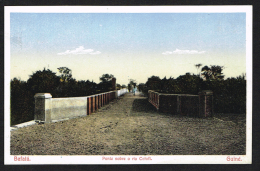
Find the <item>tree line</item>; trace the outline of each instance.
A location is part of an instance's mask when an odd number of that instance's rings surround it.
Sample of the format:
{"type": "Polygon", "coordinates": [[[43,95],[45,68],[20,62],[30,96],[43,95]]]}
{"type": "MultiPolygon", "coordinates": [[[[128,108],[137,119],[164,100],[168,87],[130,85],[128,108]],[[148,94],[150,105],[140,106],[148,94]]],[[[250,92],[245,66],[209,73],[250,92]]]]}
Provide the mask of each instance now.
{"type": "MultiPolygon", "coordinates": [[[[167,79],[165,76],[162,80],[159,76],[152,76],[144,83],[137,84],[132,78],[127,86],[118,84],[116,86],[117,89],[128,88],[129,91],[136,87],[145,94],[147,94],[149,90],[154,90],[162,93],[177,94],[193,94],[198,95],[199,92],[203,90],[212,90],[214,99],[214,111],[218,113],[246,113],[246,76],[243,74],[235,78],[234,77],[225,79],[223,73],[223,67],[214,65],[209,67],[207,66],[202,67],[201,71],[197,75],[188,73],[181,75],[175,79],[171,77],[167,79]]],[[[34,95],[37,93],[51,93],[53,98],[62,97],[70,97],[87,96],[104,92],[111,91],[112,89],[112,84],[111,80],[115,77],[111,74],[103,74],[100,78],[101,83],[97,83],[87,80],[80,80],[78,81],[72,77],[72,71],[66,67],[60,67],[58,70],[58,75],[49,69],[45,69],[34,72],[27,81],[23,81],[14,77],[11,81],[11,125],[12,125],[28,121],[34,119],[34,112],[35,104],[34,95]]],[[[194,65],[199,69],[202,65],[200,64],[194,65]]]]}
{"type": "Polygon", "coordinates": [[[185,75],[181,75],[175,79],[171,77],[167,79],[165,76],[162,80],[159,76],[153,76],[149,77],[146,83],[142,83],[138,85],[138,89],[147,95],[148,90],[154,90],[161,93],[176,94],[191,94],[198,95],[199,92],[203,90],[213,90],[214,106],[214,111],[217,113],[246,113],[246,78],[245,73],[235,78],[233,77],[224,79],[223,70],[222,66],[214,66],[206,66],[202,67],[201,72],[196,75],[194,74],[186,73],[185,75]]]}
{"type": "MultiPolygon", "coordinates": [[[[11,81],[11,125],[13,125],[35,119],[34,118],[34,114],[35,102],[34,95],[37,93],[50,93],[53,98],[64,97],[72,97],[87,96],[104,92],[111,91],[112,89],[112,78],[116,78],[111,74],[103,74],[100,78],[100,83],[96,83],[92,81],[86,80],[80,80],[78,81],[72,77],[72,72],[69,68],[65,67],[60,67],[57,74],[49,69],[45,69],[37,71],[32,74],[27,81],[23,81],[14,77],[11,81]]],[[[126,86],[118,84],[116,86],[117,89],[126,88],[126,86]]]]}

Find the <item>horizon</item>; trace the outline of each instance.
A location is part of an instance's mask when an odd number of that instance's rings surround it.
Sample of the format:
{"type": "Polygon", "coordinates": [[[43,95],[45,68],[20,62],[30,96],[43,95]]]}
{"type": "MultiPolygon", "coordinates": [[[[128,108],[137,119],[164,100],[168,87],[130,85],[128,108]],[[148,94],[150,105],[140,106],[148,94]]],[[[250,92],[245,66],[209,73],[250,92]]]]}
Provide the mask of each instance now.
{"type": "Polygon", "coordinates": [[[154,76],[175,78],[186,73],[197,74],[196,64],[203,63],[202,67],[206,65],[215,65],[224,66],[223,72],[224,78],[235,77],[246,73],[246,13],[11,13],[10,16],[10,75],[12,80],[15,77],[24,81],[28,80],[30,75],[39,70],[48,69],[58,74],[57,68],[62,67],[67,67],[72,70],[72,77],[77,80],[89,80],[98,83],[100,82],[99,78],[106,73],[114,75],[117,79],[117,83],[127,85],[130,79],[134,79],[139,83],[145,83],[149,77],[154,76]]]}

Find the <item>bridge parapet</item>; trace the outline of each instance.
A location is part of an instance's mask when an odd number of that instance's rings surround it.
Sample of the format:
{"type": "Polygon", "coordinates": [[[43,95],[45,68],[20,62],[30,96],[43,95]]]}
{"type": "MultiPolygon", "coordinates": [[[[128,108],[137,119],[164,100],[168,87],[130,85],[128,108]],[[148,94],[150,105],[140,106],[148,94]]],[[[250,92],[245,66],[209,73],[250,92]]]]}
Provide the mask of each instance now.
{"type": "Polygon", "coordinates": [[[148,94],[148,101],[154,106],[155,106],[158,111],[166,113],[178,114],[191,116],[208,117],[213,115],[213,92],[209,90],[205,90],[199,93],[199,95],[183,94],[171,94],[159,93],[149,89],[148,94]]]}
{"type": "Polygon", "coordinates": [[[40,122],[49,123],[56,120],[66,119],[83,116],[89,115],[108,103],[114,99],[119,97],[126,93],[128,89],[120,89],[122,90],[118,90],[102,93],[89,96],[79,97],[56,98],[52,98],[51,94],[49,93],[38,93],[34,96],[35,100],[35,109],[34,120],[40,122]]]}

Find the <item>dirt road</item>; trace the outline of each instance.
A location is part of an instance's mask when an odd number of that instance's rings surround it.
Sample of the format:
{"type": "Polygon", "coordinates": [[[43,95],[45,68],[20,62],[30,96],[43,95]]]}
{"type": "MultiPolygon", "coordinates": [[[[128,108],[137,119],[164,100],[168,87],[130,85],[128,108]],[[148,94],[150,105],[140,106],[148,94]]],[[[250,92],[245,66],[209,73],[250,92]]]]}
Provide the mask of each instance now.
{"type": "Polygon", "coordinates": [[[153,106],[149,104],[146,98],[138,95],[134,96],[130,92],[100,109],[95,113],[88,116],[55,123],[35,125],[19,129],[11,132],[11,155],[203,155],[240,155],[245,154],[246,138],[245,120],[240,121],[224,120],[216,118],[212,118],[204,119],[172,115],[157,112],[153,106]]]}

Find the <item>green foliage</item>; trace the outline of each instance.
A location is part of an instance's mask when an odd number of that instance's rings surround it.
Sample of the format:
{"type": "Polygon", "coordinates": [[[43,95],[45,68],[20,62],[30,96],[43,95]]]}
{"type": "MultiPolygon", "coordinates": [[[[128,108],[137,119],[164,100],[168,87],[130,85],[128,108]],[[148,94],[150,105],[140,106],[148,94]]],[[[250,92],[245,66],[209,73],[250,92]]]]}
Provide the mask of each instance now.
{"type": "Polygon", "coordinates": [[[190,73],[186,73],[186,75],[182,75],[180,76],[176,79],[170,77],[168,80],[165,76],[163,79],[161,79],[157,76],[153,76],[149,78],[145,85],[146,86],[141,89],[148,91],[149,90],[153,90],[158,91],[162,93],[179,94],[197,94],[200,90],[200,85],[202,81],[197,75],[191,75],[190,73]]]}
{"type": "MultiPolygon", "coordinates": [[[[198,64],[196,64],[195,66],[197,69],[197,73],[199,69],[202,65],[201,63],[200,63],[198,64]]],[[[198,73],[198,75],[199,75],[199,74],[198,73]]]]}
{"type": "Polygon", "coordinates": [[[123,87],[119,84],[116,84],[116,89],[119,90],[123,87]]]}
{"type": "Polygon", "coordinates": [[[138,83],[138,89],[140,92],[144,92],[144,91],[146,87],[144,83],[140,83],[139,85],[138,83]]]}
{"type": "Polygon", "coordinates": [[[27,82],[19,80],[15,77],[11,82],[11,125],[12,125],[31,120],[35,119],[34,118],[34,95],[37,93],[50,93],[55,96],[56,88],[58,87],[60,78],[53,73],[52,71],[43,69],[45,70],[41,71],[37,71],[31,75],[27,82]]]}
{"type": "Polygon", "coordinates": [[[132,87],[130,83],[129,83],[127,87],[129,91],[129,93],[132,89],[132,87]]]}
{"type": "Polygon", "coordinates": [[[214,103],[214,110],[219,113],[246,113],[246,81],[245,79],[235,78],[228,78],[228,79],[220,81],[210,81],[204,82],[208,85],[207,89],[209,89],[213,91],[214,103]]]}
{"type": "Polygon", "coordinates": [[[88,81],[90,80],[85,81],[83,80],[79,81],[73,80],[73,81],[68,82],[66,92],[62,92],[61,95],[67,95],[64,97],[73,97],[86,96],[95,94],[101,92],[97,90],[97,84],[93,82],[88,81]]]}
{"type": "Polygon", "coordinates": [[[208,66],[204,66],[201,71],[202,71],[202,74],[201,74],[205,80],[223,80],[224,78],[224,76],[222,72],[223,68],[223,66],[220,66],[214,65],[209,68],[208,66]]]}
{"type": "Polygon", "coordinates": [[[25,121],[33,120],[34,118],[34,98],[32,92],[29,91],[26,82],[19,80],[16,78],[15,78],[11,80],[11,92],[10,96],[11,100],[11,125],[17,124],[22,122],[25,121]]]}
{"type": "Polygon", "coordinates": [[[57,76],[55,73],[48,69],[45,69],[34,72],[27,81],[27,82],[19,80],[15,78],[11,80],[11,125],[12,125],[28,121],[34,119],[34,114],[35,102],[34,95],[37,93],[50,93],[53,98],[62,97],[70,97],[87,96],[108,91],[110,91],[112,86],[111,81],[114,76],[112,75],[106,74],[102,75],[104,76],[103,82],[97,85],[94,81],[90,82],[89,80],[85,81],[78,81],[73,78],[72,79],[71,70],[65,67],[61,67],[57,69],[59,69],[62,76],[57,76]],[[110,77],[108,79],[107,75],[110,77]]]}
{"type": "Polygon", "coordinates": [[[111,91],[112,89],[112,79],[115,78],[114,75],[110,74],[104,74],[100,77],[100,81],[102,82],[99,83],[97,88],[101,91],[103,92],[107,91],[111,91]]]}
{"type": "Polygon", "coordinates": [[[59,85],[59,81],[60,79],[56,74],[49,70],[45,70],[41,71],[37,71],[31,75],[27,82],[18,80],[19,79],[14,78],[11,82],[11,125],[12,125],[31,120],[35,119],[34,118],[34,110],[35,104],[34,95],[37,93],[50,93],[55,96],[57,94],[56,90],[59,85]]]}
{"type": "Polygon", "coordinates": [[[136,81],[137,80],[131,79],[130,80],[129,85],[130,83],[131,87],[135,88],[137,84],[136,81]]]}
{"type": "Polygon", "coordinates": [[[60,67],[58,68],[57,68],[60,74],[60,79],[61,77],[60,81],[62,82],[66,82],[72,78],[72,73],[71,69],[70,69],[66,67],[60,67]]]}
{"type": "Polygon", "coordinates": [[[149,90],[153,90],[160,91],[161,87],[161,80],[159,76],[153,76],[155,75],[151,76],[150,79],[149,77],[146,83],[147,89],[149,90]]]}
{"type": "Polygon", "coordinates": [[[100,77],[100,81],[104,83],[109,82],[111,82],[113,77],[114,78],[115,78],[114,75],[110,74],[104,74],[100,77]]]}
{"type": "MultiPolygon", "coordinates": [[[[225,80],[222,73],[223,67],[214,65],[210,67],[204,66],[201,74],[204,79],[204,81],[197,75],[187,73],[178,77],[175,79],[170,77],[168,80],[165,76],[162,80],[157,76],[151,76],[144,85],[144,83],[137,85],[136,81],[131,79],[127,87],[130,91],[132,88],[137,86],[139,90],[145,94],[147,94],[149,89],[164,93],[177,94],[198,94],[199,91],[204,90],[212,90],[214,98],[214,111],[218,113],[246,113],[246,81],[245,74],[236,78],[229,78],[225,80]]],[[[115,77],[111,74],[103,74],[100,78],[101,82],[98,84],[88,81],[77,81],[71,77],[71,70],[65,67],[60,67],[62,70],[60,77],[48,69],[48,70],[37,71],[31,75],[27,82],[15,78],[11,80],[11,125],[33,120],[34,116],[34,95],[37,93],[51,93],[53,97],[69,97],[86,96],[103,92],[109,91],[113,88],[111,79],[115,77]]],[[[126,85],[117,84],[117,88],[126,88],[126,85]]]]}
{"type": "Polygon", "coordinates": [[[203,81],[199,77],[193,74],[192,76],[190,73],[186,73],[186,75],[179,76],[176,80],[176,85],[178,86],[175,86],[175,93],[190,94],[198,94],[198,93],[200,90],[200,83],[203,81]]]}
{"type": "Polygon", "coordinates": [[[130,92],[134,87],[135,89],[137,85],[136,80],[132,79],[131,78],[128,84],[127,88],[129,91],[130,92]]]}
{"type": "Polygon", "coordinates": [[[57,87],[59,86],[60,82],[60,78],[53,72],[48,69],[48,70],[43,69],[45,70],[41,71],[37,71],[31,75],[27,82],[28,88],[33,94],[40,93],[47,93],[56,94],[54,93],[57,87]]]}
{"type": "Polygon", "coordinates": [[[224,81],[222,73],[222,67],[213,66],[209,69],[217,73],[210,73],[214,76],[207,77],[209,74],[205,74],[207,78],[203,81],[198,75],[187,73],[184,75],[182,75],[175,79],[171,78],[167,79],[165,76],[161,81],[158,76],[154,76],[150,77],[144,85],[140,86],[142,90],[141,91],[147,94],[148,90],[153,90],[158,91],[162,93],[177,94],[191,94],[198,95],[199,92],[203,90],[213,90],[214,106],[214,111],[217,113],[246,113],[246,84],[245,75],[240,76],[236,78],[229,78],[224,81]]]}

